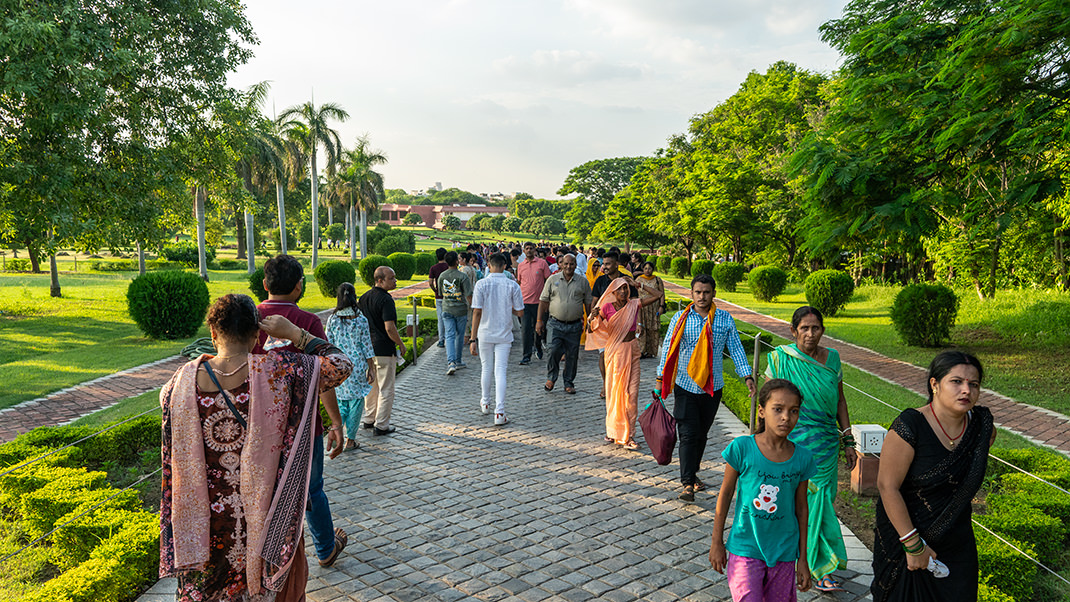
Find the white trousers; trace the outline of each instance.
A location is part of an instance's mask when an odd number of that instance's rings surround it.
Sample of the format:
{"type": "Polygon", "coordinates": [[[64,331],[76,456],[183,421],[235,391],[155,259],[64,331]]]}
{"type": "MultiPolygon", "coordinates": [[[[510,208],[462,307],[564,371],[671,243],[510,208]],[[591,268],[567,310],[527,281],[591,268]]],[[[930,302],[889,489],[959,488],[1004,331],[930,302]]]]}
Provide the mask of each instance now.
{"type": "Polygon", "coordinates": [[[376,372],[375,382],[372,383],[372,389],[366,398],[362,421],[366,424],[373,424],[377,428],[385,430],[389,427],[395,391],[396,356],[377,356],[373,358],[376,372]]]}
{"type": "Polygon", "coordinates": [[[495,414],[505,414],[506,375],[512,343],[487,343],[479,340],[478,346],[481,363],[481,392],[482,396],[481,403],[490,405],[492,400],[491,393],[493,387],[495,414]]]}

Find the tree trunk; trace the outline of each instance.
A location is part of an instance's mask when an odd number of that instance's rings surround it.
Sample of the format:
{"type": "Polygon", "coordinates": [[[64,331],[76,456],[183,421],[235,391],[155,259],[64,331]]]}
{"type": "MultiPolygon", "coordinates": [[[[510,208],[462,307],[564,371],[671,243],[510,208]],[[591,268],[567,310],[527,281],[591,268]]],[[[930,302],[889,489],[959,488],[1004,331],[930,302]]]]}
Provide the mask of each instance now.
{"type": "Polygon", "coordinates": [[[50,267],[50,297],[57,298],[61,297],[61,290],[58,277],[58,268],[55,254],[54,253],[49,257],[50,267]]]}
{"type": "Polygon", "coordinates": [[[144,249],[140,241],[137,241],[136,244],[138,255],[138,263],[139,275],[143,275],[146,273],[145,260],[145,256],[144,249]]]}
{"type": "MultiPolygon", "coordinates": [[[[26,245],[29,258],[31,265],[31,269],[32,273],[41,273],[40,264],[39,249],[30,241],[26,241],[26,245]]],[[[16,253],[14,257],[18,257],[16,253]]]]}
{"type": "Polygon", "coordinates": [[[206,253],[205,249],[206,245],[205,238],[205,213],[206,189],[202,186],[195,187],[195,207],[197,222],[198,265],[200,277],[206,282],[208,281],[206,253]]]}
{"type": "Polygon", "coordinates": [[[276,185],[278,212],[278,217],[280,237],[280,254],[287,254],[286,219],[284,201],[284,186],[278,181],[276,185]]]}
{"type": "Polygon", "coordinates": [[[356,233],[355,204],[351,202],[347,217],[347,231],[349,243],[350,262],[356,261],[356,233]]]}
{"type": "Polygon", "coordinates": [[[245,259],[247,246],[245,233],[246,233],[244,215],[234,212],[237,247],[237,259],[245,259]]]}
{"type": "Polygon", "coordinates": [[[318,178],[316,158],[316,149],[314,145],[311,154],[311,196],[312,242],[312,260],[311,267],[314,270],[318,263],[319,230],[318,209],[318,178]]]}
{"type": "Polygon", "coordinates": [[[251,274],[256,271],[255,256],[255,226],[254,217],[251,212],[246,211],[244,215],[245,221],[246,247],[248,251],[248,273],[251,274]]]}
{"type": "Polygon", "coordinates": [[[367,255],[367,220],[366,211],[359,207],[360,241],[360,251],[362,261],[367,255]]]}
{"type": "Polygon", "coordinates": [[[989,281],[987,287],[986,295],[988,299],[994,299],[996,292],[1000,252],[1002,241],[1002,235],[997,235],[992,252],[992,256],[989,273],[989,281]]]}
{"type": "Polygon", "coordinates": [[[328,215],[328,225],[332,224],[334,223],[333,218],[333,206],[329,205],[328,205],[327,209],[328,215]]]}
{"type": "Polygon", "coordinates": [[[1058,286],[1065,291],[1070,287],[1070,276],[1067,267],[1064,240],[1061,234],[1061,228],[1057,226],[1054,232],[1054,245],[1055,255],[1058,272],[1060,277],[1058,282],[1058,286]]]}

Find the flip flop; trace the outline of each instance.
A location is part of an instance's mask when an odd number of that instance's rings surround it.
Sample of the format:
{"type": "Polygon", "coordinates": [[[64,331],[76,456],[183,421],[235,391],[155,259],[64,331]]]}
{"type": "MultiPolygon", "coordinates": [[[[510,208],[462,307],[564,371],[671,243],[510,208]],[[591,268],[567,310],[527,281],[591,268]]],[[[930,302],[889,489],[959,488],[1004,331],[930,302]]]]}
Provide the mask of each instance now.
{"type": "Polygon", "coordinates": [[[565,387],[564,391],[568,394],[575,394],[577,390],[573,387],[565,387]]]}
{"type": "Polygon", "coordinates": [[[335,529],[334,538],[334,547],[327,559],[318,561],[321,567],[328,567],[332,566],[346,546],[348,539],[347,535],[341,527],[335,529]]]}
{"type": "Polygon", "coordinates": [[[814,588],[820,591],[827,592],[844,591],[840,584],[827,575],[819,580],[814,584],[814,588]]]}
{"type": "Polygon", "coordinates": [[[545,391],[549,392],[553,391],[553,385],[551,384],[544,384],[544,387],[545,391]]]}

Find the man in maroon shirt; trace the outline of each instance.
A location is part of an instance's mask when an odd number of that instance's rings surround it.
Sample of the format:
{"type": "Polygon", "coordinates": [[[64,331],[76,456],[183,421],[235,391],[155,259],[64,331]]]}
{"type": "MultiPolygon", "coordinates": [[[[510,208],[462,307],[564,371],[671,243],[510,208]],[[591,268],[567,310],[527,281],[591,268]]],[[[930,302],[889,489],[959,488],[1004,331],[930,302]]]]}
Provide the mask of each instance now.
{"type": "MultiPolygon", "coordinates": [[[[297,259],[289,255],[281,254],[265,262],[263,286],[269,293],[268,299],[258,306],[259,316],[281,315],[297,326],[306,330],[314,336],[327,340],[321,320],[315,314],[299,309],[297,302],[303,294],[304,278],[303,267],[297,259]]],[[[341,528],[335,531],[328,500],[323,490],[323,475],[324,445],[322,436],[324,431],[322,421],[317,410],[313,453],[306,518],[321,566],[331,566],[347,543],[347,536],[341,528]]],[[[327,447],[333,460],[342,450],[343,437],[340,428],[342,422],[334,390],[322,392],[320,398],[332,424],[327,433],[328,439],[327,447]]],[[[268,335],[262,330],[252,353],[265,353],[263,346],[268,335]]],[[[300,352],[291,344],[276,349],[283,351],[300,352]]]]}

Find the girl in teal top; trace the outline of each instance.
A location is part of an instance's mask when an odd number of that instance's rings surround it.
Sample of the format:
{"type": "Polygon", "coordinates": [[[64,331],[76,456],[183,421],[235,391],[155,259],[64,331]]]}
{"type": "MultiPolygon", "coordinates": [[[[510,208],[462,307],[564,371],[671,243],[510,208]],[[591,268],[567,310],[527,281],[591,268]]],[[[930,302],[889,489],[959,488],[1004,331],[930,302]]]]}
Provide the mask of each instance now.
{"type": "Polygon", "coordinates": [[[810,573],[805,552],[807,548],[807,497],[808,481],[817,471],[812,453],[805,447],[792,443],[788,437],[798,420],[803,398],[797,387],[785,379],[771,379],[759,391],[759,431],[756,435],[739,437],[732,441],[723,453],[726,464],[717,503],[713,535],[709,557],[713,569],[726,574],[733,601],[759,602],[763,601],[792,602],[796,601],[796,590],[805,591],[810,587],[810,573]],[[726,546],[723,534],[729,508],[737,491],[738,497],[732,526],[726,546]]]}

